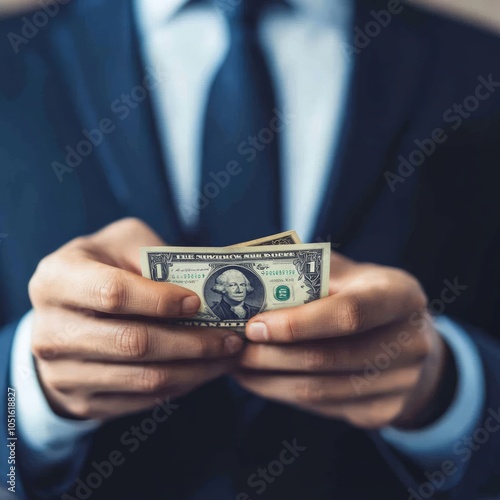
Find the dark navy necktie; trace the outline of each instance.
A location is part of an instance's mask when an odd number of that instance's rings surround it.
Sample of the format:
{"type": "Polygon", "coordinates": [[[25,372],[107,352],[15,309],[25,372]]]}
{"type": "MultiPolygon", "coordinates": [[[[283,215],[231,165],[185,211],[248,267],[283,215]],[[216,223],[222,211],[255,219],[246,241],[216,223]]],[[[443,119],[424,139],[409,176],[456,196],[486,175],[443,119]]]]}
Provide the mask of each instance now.
{"type": "Polygon", "coordinates": [[[257,38],[257,27],[260,15],[268,0],[242,0],[235,6],[228,4],[225,14],[230,32],[230,44],[227,55],[213,82],[208,99],[203,140],[203,149],[199,227],[199,244],[222,246],[275,233],[281,230],[281,201],[279,183],[279,132],[276,132],[278,119],[271,77],[257,38]]]}

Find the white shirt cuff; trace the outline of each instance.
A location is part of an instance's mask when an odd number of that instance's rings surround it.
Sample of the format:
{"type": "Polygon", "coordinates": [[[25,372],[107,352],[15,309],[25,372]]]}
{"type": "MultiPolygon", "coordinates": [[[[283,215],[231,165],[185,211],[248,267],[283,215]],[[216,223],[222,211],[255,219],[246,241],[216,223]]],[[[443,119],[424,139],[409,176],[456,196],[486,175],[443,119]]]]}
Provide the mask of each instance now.
{"type": "Polygon", "coordinates": [[[479,351],[467,333],[458,325],[445,316],[435,318],[435,326],[446,341],[454,357],[458,376],[456,393],[453,402],[447,412],[431,425],[423,429],[412,431],[403,431],[390,427],[381,430],[380,434],[388,443],[410,458],[418,465],[429,471],[439,470],[446,460],[451,460],[457,467],[457,472],[450,476],[441,489],[446,490],[456,485],[464,475],[465,465],[457,454],[456,447],[461,440],[472,433],[480,420],[485,402],[485,383],[482,362],[479,351]]]}
{"type": "Polygon", "coordinates": [[[12,349],[11,380],[17,395],[17,424],[20,438],[30,454],[30,466],[36,466],[38,462],[43,469],[62,462],[70,458],[80,444],[81,439],[89,434],[100,426],[100,421],[79,421],[62,418],[55,414],[48,403],[39,382],[31,350],[31,343],[33,315],[31,310],[22,319],[17,328],[12,349]]]}

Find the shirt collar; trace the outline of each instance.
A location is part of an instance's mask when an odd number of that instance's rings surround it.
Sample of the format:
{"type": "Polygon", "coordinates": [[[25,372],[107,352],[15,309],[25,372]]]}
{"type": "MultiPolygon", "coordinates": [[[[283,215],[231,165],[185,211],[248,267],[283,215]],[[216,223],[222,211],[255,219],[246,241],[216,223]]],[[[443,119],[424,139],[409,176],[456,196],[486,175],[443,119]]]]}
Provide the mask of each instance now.
{"type": "MultiPolygon", "coordinates": [[[[285,0],[297,13],[313,17],[324,22],[331,22],[335,24],[349,23],[352,9],[353,0],[285,0]]],[[[170,20],[193,0],[136,0],[136,7],[141,17],[146,20],[149,26],[153,26],[158,24],[162,24],[170,20]]]]}

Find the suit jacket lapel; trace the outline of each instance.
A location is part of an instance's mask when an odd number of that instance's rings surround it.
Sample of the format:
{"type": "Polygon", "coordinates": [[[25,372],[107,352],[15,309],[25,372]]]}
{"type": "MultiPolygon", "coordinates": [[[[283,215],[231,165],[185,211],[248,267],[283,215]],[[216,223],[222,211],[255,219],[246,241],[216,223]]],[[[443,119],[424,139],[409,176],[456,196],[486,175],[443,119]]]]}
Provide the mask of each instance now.
{"type": "Polygon", "coordinates": [[[108,179],[111,189],[127,214],[139,217],[149,223],[170,242],[175,242],[182,238],[180,226],[174,207],[161,156],[149,95],[150,88],[158,83],[158,75],[143,72],[135,30],[131,2],[127,0],[85,0],[85,2],[75,2],[68,6],[66,13],[49,33],[48,57],[55,61],[75,104],[83,129],[90,131],[98,128],[103,119],[110,119],[113,125],[107,128],[110,132],[104,135],[102,143],[93,149],[108,179]]]}
{"type": "MultiPolygon", "coordinates": [[[[420,81],[425,74],[424,69],[430,46],[419,33],[405,9],[404,13],[394,15],[388,26],[382,27],[379,35],[372,39],[368,46],[351,55],[355,59],[351,93],[346,108],[345,130],[340,151],[336,159],[336,164],[323,205],[322,216],[318,222],[316,233],[317,237],[334,242],[341,247],[346,246],[358,233],[374,203],[387,185],[383,174],[386,167],[386,160],[394,156],[406,127],[409,114],[415,104],[420,81]]],[[[368,22],[372,20],[373,3],[366,0],[358,1],[354,25],[363,30],[368,22]]]]}

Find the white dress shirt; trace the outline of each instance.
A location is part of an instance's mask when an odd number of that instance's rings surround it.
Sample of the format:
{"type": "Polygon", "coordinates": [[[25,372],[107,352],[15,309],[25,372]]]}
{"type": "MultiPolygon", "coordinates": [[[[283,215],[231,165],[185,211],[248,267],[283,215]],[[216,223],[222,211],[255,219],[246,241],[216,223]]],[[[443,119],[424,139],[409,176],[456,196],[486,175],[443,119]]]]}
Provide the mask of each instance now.
{"type": "MultiPolygon", "coordinates": [[[[352,0],[289,0],[289,6],[272,6],[264,15],[259,26],[261,43],[271,69],[278,101],[277,108],[290,118],[280,135],[281,154],[285,167],[283,171],[283,209],[286,227],[296,229],[304,241],[310,239],[328,178],[334,165],[344,117],[346,96],[350,82],[353,61],[345,57],[341,46],[350,39],[354,6],[352,0]]],[[[168,173],[184,223],[189,227],[196,223],[196,212],[181,209],[190,205],[199,188],[204,113],[210,86],[229,46],[229,39],[224,16],[213,3],[186,5],[186,0],[136,0],[136,12],[144,62],[162,76],[162,83],[153,89],[152,98],[168,173]]],[[[456,357],[459,376],[457,396],[449,411],[437,423],[417,432],[402,432],[395,429],[385,429],[380,433],[385,440],[424,467],[430,467],[454,456],[453,445],[461,438],[471,432],[479,420],[485,397],[481,361],[476,348],[466,333],[451,321],[443,319],[437,324],[456,357]]],[[[37,379],[30,353],[31,317],[27,314],[18,328],[13,352],[12,379],[18,395],[19,431],[24,443],[32,452],[32,473],[57,463],[71,461],[69,471],[77,470],[82,459],[73,453],[98,426],[99,422],[74,422],[56,416],[46,402],[37,379]]],[[[227,0],[218,0],[215,5],[224,6],[227,0]]],[[[455,474],[452,481],[460,480],[460,474],[455,474]]]]}

